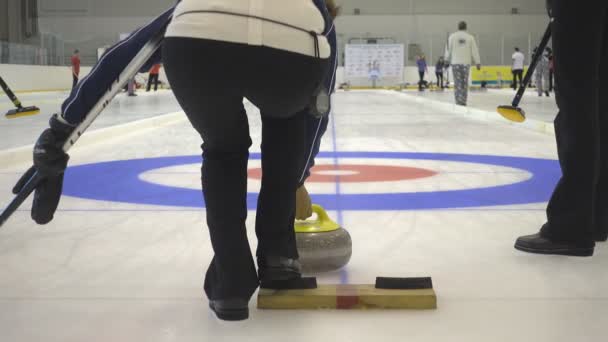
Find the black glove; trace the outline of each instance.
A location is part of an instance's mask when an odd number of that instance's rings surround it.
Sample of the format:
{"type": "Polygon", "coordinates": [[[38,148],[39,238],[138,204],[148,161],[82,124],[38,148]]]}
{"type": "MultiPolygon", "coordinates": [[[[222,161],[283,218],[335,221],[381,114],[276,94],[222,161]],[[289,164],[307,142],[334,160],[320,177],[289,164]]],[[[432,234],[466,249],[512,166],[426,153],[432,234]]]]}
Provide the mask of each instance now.
{"type": "Polygon", "coordinates": [[[52,219],[60,200],[62,189],[64,172],[66,168],[69,157],[63,150],[62,147],[73,130],[73,127],[58,120],[57,115],[54,115],[50,120],[50,128],[46,129],[40,136],[35,144],[33,156],[34,166],[21,178],[13,189],[14,194],[19,193],[36,170],[43,179],[37,187],[35,191],[33,204],[31,214],[32,219],[37,223],[43,225],[49,223],[52,219]]]}

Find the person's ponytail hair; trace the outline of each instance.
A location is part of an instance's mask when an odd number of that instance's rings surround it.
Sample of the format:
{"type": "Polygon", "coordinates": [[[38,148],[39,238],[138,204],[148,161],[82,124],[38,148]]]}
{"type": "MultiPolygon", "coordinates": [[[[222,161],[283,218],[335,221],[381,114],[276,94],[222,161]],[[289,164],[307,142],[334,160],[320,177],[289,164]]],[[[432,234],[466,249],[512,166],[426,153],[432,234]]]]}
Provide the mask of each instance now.
{"type": "Polygon", "coordinates": [[[331,16],[335,19],[340,13],[341,7],[336,4],[335,0],[325,0],[326,6],[331,16]]]}

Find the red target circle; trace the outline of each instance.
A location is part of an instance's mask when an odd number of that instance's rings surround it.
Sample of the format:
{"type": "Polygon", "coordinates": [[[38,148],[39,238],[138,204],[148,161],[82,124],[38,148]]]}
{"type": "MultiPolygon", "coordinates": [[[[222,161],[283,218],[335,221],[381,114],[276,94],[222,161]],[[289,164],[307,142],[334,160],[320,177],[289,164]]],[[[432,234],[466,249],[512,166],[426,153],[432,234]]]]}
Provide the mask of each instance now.
{"type": "MultiPolygon", "coordinates": [[[[311,169],[311,175],[306,182],[329,183],[339,182],[344,183],[386,182],[412,180],[431,177],[437,175],[437,172],[431,170],[419,168],[400,166],[376,165],[345,164],[343,165],[320,165],[316,166],[311,169]]],[[[261,168],[255,168],[248,171],[249,178],[254,179],[262,179],[262,172],[261,168]]]]}

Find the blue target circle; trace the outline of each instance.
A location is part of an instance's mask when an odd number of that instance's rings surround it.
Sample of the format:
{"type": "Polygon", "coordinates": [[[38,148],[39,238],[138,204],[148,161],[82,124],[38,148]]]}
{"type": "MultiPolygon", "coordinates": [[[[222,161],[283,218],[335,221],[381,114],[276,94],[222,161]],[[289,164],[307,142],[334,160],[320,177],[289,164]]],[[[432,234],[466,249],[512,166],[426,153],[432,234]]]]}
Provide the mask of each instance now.
{"type": "MultiPolygon", "coordinates": [[[[470,189],[429,192],[356,194],[312,194],[314,202],[330,210],[416,210],[465,208],[536,203],[548,201],[555,186],[561,175],[557,160],[519,157],[437,153],[381,152],[325,152],[319,154],[318,158],[395,159],[427,160],[472,163],[508,167],[528,172],[532,175],[529,179],[511,184],[470,189]]],[[[135,204],[198,208],[204,207],[201,190],[181,188],[152,183],[139,179],[142,173],[156,169],[189,164],[201,163],[201,156],[173,156],[164,157],[103,162],[70,167],[66,172],[66,180],[64,186],[64,195],[87,199],[135,204]]],[[[247,193],[248,209],[256,209],[258,193],[247,193]]],[[[259,160],[262,156],[258,153],[252,153],[250,158],[259,160]]]]}

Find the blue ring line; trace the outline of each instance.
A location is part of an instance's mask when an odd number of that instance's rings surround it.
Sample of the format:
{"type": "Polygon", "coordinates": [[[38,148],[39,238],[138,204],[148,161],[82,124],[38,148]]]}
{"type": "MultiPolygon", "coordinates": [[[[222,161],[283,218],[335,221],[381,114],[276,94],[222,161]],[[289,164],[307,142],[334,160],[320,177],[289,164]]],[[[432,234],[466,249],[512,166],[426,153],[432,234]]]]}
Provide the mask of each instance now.
{"type": "MultiPolygon", "coordinates": [[[[531,178],[517,183],[472,189],[414,193],[342,194],[313,194],[314,201],[329,210],[381,211],[404,210],[422,210],[468,208],[539,203],[548,201],[561,173],[558,162],[551,159],[482,155],[385,152],[321,152],[318,157],[325,158],[436,160],[501,166],[522,170],[532,174],[531,178]]],[[[113,161],[74,166],[67,169],[64,190],[64,195],[87,199],[134,204],[197,208],[205,207],[200,190],[179,188],[146,182],[140,179],[139,175],[151,170],[187,164],[201,163],[202,158],[198,156],[172,156],[168,157],[113,161]]],[[[247,193],[248,209],[256,210],[257,193],[247,193]]],[[[251,153],[251,159],[261,159],[260,153],[251,153]]]]}

